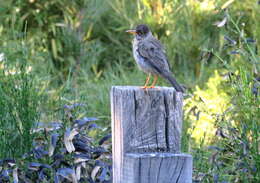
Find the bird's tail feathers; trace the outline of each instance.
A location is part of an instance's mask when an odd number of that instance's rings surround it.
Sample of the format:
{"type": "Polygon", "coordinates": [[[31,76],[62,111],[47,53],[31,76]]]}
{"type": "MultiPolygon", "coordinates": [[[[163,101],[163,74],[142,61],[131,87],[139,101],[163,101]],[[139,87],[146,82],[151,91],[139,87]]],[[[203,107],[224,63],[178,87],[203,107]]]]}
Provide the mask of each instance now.
{"type": "Polygon", "coordinates": [[[184,93],[184,88],[178,84],[178,83],[174,77],[173,77],[171,73],[165,73],[164,76],[172,85],[176,90],[177,92],[181,92],[184,93]]]}

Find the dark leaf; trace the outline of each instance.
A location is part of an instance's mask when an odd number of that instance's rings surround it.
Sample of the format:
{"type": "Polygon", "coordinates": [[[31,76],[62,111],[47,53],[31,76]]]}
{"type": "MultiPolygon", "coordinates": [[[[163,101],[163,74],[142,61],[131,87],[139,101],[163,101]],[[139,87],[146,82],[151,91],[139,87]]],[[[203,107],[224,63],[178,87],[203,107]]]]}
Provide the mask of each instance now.
{"type": "Polygon", "coordinates": [[[88,183],[95,183],[95,182],[90,176],[88,179],[88,183]]]}
{"type": "Polygon", "coordinates": [[[232,51],[229,53],[235,55],[237,54],[240,54],[240,52],[236,50],[232,51]]]}
{"type": "Polygon", "coordinates": [[[103,167],[101,171],[101,173],[99,177],[98,176],[99,181],[103,182],[103,180],[104,182],[107,176],[108,170],[106,167],[103,167]]]}
{"type": "Polygon", "coordinates": [[[110,134],[109,134],[105,136],[99,141],[99,145],[101,145],[110,139],[111,139],[112,135],[110,134]]]}
{"type": "Polygon", "coordinates": [[[100,160],[96,160],[95,162],[95,166],[106,167],[108,165],[106,163],[100,160]]]}
{"type": "Polygon", "coordinates": [[[208,149],[212,150],[223,151],[223,149],[219,147],[215,146],[208,146],[208,149]]]}
{"type": "Polygon", "coordinates": [[[108,180],[105,180],[101,183],[112,183],[112,179],[108,180]]]}
{"type": "Polygon", "coordinates": [[[47,177],[44,172],[44,168],[43,170],[42,168],[38,174],[38,178],[40,181],[44,181],[47,177]]]}
{"type": "Polygon", "coordinates": [[[79,154],[74,154],[74,163],[77,163],[75,164],[87,161],[91,159],[91,156],[89,154],[81,153],[77,153],[79,154]]]}
{"type": "Polygon", "coordinates": [[[252,169],[253,172],[257,172],[257,170],[256,166],[253,166],[252,169]]]}
{"type": "Polygon", "coordinates": [[[0,166],[7,165],[11,166],[11,167],[15,165],[16,163],[17,162],[13,159],[9,158],[4,158],[6,159],[0,160],[0,166]]]}
{"type": "Polygon", "coordinates": [[[246,41],[248,43],[255,43],[257,41],[251,38],[247,38],[246,41]]]}
{"type": "Polygon", "coordinates": [[[77,103],[70,105],[64,105],[64,109],[72,110],[77,107],[81,107],[86,105],[85,104],[77,103]]]}
{"type": "Polygon", "coordinates": [[[74,141],[75,150],[77,151],[84,152],[91,152],[91,148],[92,150],[91,146],[90,146],[87,144],[81,141],[77,140],[78,141],[74,141]]]}
{"type": "Polygon", "coordinates": [[[218,183],[219,177],[219,175],[218,174],[214,174],[213,177],[213,181],[214,183],[218,183]]]}
{"type": "Polygon", "coordinates": [[[43,168],[51,169],[51,165],[50,167],[49,165],[36,162],[31,162],[30,164],[29,162],[28,169],[32,170],[37,171],[40,169],[45,169],[43,168]]]}
{"type": "Polygon", "coordinates": [[[93,157],[95,159],[96,159],[100,157],[103,153],[107,153],[108,151],[101,147],[94,147],[93,149],[92,147],[93,157]]]}
{"type": "Polygon", "coordinates": [[[53,168],[49,165],[47,164],[42,164],[41,168],[49,169],[53,168]]]}
{"type": "Polygon", "coordinates": [[[59,176],[55,174],[54,179],[54,183],[60,183],[60,181],[59,176]]]}
{"type": "Polygon", "coordinates": [[[247,168],[243,168],[242,171],[244,173],[248,172],[248,169],[247,168]]]}
{"type": "Polygon", "coordinates": [[[79,128],[82,128],[84,126],[90,124],[88,123],[94,121],[98,120],[98,118],[92,117],[84,117],[84,118],[77,120],[74,121],[75,126],[79,128]]]}
{"type": "Polygon", "coordinates": [[[57,155],[56,153],[53,157],[54,160],[60,160],[64,159],[64,155],[59,153],[57,155]]]}
{"type": "Polygon", "coordinates": [[[49,156],[52,156],[55,150],[59,135],[58,133],[55,133],[51,135],[51,141],[49,149],[49,156]]]}
{"type": "Polygon", "coordinates": [[[237,43],[236,41],[232,39],[227,36],[223,36],[225,37],[223,38],[229,42],[229,44],[234,45],[238,44],[237,43]]]}
{"type": "Polygon", "coordinates": [[[43,146],[39,146],[35,148],[32,150],[32,152],[33,154],[36,159],[41,159],[43,156],[48,155],[48,152],[44,150],[44,147],[43,146]]]}
{"type": "Polygon", "coordinates": [[[76,135],[73,142],[77,142],[75,141],[79,142],[77,141],[84,143],[89,144],[93,142],[93,139],[85,135],[79,134],[81,135],[76,135]]]}
{"type": "Polygon", "coordinates": [[[38,171],[40,169],[41,165],[41,163],[35,162],[31,162],[30,164],[29,162],[28,168],[29,170],[38,171]]]}
{"type": "Polygon", "coordinates": [[[256,98],[259,94],[260,90],[260,77],[256,77],[258,78],[254,78],[256,79],[254,80],[252,88],[252,92],[255,96],[256,98]]]}
{"type": "Polygon", "coordinates": [[[0,178],[0,182],[1,180],[4,181],[9,181],[10,180],[10,176],[9,176],[11,172],[11,170],[7,170],[5,169],[1,171],[0,178]]]}
{"type": "Polygon", "coordinates": [[[58,169],[56,174],[63,177],[64,178],[72,182],[77,182],[75,172],[73,169],[69,168],[62,168],[58,169]]]}
{"type": "Polygon", "coordinates": [[[243,168],[243,167],[247,165],[243,162],[240,162],[236,164],[236,168],[239,169],[243,168]]]}
{"type": "Polygon", "coordinates": [[[88,130],[99,129],[101,129],[101,127],[94,123],[92,124],[90,124],[88,128],[88,130]]]}
{"type": "Polygon", "coordinates": [[[227,137],[224,133],[222,129],[223,128],[218,128],[216,132],[216,135],[222,137],[223,138],[227,138],[227,137]]]}
{"type": "Polygon", "coordinates": [[[19,180],[22,180],[23,183],[33,183],[35,182],[31,181],[30,177],[26,176],[22,173],[23,174],[19,175],[19,180]]]}

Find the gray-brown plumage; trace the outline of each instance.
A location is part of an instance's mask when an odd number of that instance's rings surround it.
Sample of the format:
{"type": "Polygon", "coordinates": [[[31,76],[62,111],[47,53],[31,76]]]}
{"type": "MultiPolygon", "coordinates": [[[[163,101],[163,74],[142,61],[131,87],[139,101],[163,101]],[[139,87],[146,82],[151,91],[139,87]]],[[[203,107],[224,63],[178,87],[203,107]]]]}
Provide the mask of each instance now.
{"type": "Polygon", "coordinates": [[[180,86],[172,75],[169,64],[166,54],[165,50],[159,41],[154,37],[153,36],[151,32],[147,26],[143,24],[136,26],[136,29],[126,31],[129,33],[131,33],[135,35],[133,42],[133,54],[139,68],[143,71],[148,74],[145,84],[143,88],[154,88],[154,86],[156,82],[158,77],[156,76],[160,76],[168,80],[178,92],[184,92],[184,89],[180,86]],[[150,78],[150,74],[154,76],[154,80],[151,86],[147,86],[148,83],[150,78]]]}

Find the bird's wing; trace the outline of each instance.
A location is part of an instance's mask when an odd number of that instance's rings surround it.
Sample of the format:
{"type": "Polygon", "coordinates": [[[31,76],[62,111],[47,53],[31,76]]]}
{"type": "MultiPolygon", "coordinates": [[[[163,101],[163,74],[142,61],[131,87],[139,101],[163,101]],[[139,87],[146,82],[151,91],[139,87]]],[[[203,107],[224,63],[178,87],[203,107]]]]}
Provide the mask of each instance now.
{"type": "Polygon", "coordinates": [[[152,39],[146,40],[139,42],[138,49],[137,51],[139,52],[140,56],[144,57],[149,64],[160,74],[163,72],[169,72],[169,65],[165,51],[163,47],[159,41],[157,39],[153,38],[152,39]]]}

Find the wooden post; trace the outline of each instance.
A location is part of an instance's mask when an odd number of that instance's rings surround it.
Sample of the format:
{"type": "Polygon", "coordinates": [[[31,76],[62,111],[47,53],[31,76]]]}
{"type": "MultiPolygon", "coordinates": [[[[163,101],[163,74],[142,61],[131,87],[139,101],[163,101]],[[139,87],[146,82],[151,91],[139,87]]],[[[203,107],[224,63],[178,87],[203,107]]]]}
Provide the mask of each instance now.
{"type": "Polygon", "coordinates": [[[184,154],[164,153],[160,153],[126,153],[124,158],[124,162],[122,182],[127,183],[182,183],[186,183],[191,182],[192,172],[192,159],[191,155],[184,154]]]}
{"type": "Polygon", "coordinates": [[[177,93],[173,88],[163,87],[158,87],[151,89],[144,90],[139,87],[121,86],[114,86],[111,91],[112,132],[113,158],[113,183],[192,183],[192,156],[180,153],[182,118],[182,93],[177,93]]]}

